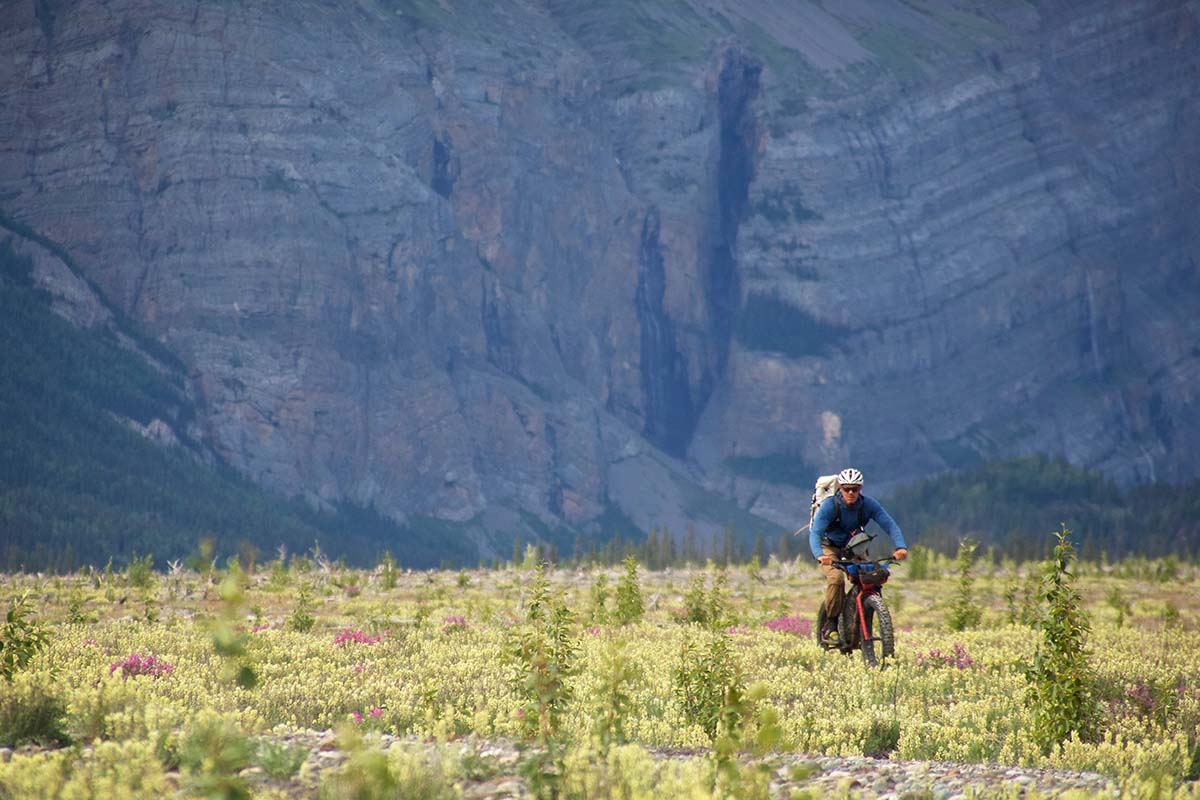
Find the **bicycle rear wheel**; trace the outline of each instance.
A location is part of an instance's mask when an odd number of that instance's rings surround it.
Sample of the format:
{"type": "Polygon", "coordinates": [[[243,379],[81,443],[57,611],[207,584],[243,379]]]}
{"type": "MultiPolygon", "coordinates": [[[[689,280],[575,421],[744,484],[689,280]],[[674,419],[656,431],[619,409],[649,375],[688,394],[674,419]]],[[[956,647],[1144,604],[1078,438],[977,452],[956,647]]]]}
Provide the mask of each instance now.
{"type": "Polygon", "coordinates": [[[842,651],[848,653],[857,648],[861,639],[861,634],[859,626],[856,601],[859,591],[857,587],[853,587],[846,595],[838,621],[838,629],[842,651]]]}
{"type": "Polygon", "coordinates": [[[861,649],[864,662],[869,666],[883,666],[894,654],[894,631],[889,609],[881,595],[873,594],[863,600],[863,615],[869,639],[861,642],[861,649]]]}

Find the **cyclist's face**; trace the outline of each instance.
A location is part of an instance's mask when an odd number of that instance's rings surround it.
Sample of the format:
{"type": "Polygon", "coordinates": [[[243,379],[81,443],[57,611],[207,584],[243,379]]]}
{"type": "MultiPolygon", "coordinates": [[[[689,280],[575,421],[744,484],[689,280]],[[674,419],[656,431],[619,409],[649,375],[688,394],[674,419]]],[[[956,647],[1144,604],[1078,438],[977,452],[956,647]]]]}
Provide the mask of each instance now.
{"type": "Polygon", "coordinates": [[[848,485],[843,485],[839,487],[842,495],[843,502],[850,504],[856,503],[861,494],[861,486],[859,485],[852,486],[848,485]]]}

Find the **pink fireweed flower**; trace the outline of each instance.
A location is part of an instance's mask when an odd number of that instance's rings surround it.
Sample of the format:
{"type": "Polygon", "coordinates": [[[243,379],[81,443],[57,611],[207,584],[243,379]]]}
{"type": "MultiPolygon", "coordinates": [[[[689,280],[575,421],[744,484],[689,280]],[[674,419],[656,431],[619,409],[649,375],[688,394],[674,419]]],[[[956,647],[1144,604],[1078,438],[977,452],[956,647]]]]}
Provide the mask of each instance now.
{"type": "Polygon", "coordinates": [[[812,629],[812,621],[808,619],[801,619],[797,617],[784,616],[770,620],[765,623],[765,627],[770,630],[774,631],[794,634],[805,637],[810,636],[812,629]]]}
{"type": "Polygon", "coordinates": [[[253,626],[251,629],[251,634],[256,633],[270,629],[270,623],[265,623],[265,624],[253,626]]]}
{"type": "Polygon", "coordinates": [[[356,724],[361,724],[363,721],[363,717],[361,713],[357,711],[353,711],[350,715],[353,720],[356,724]]]}
{"type": "Polygon", "coordinates": [[[599,635],[601,631],[600,627],[594,626],[587,628],[587,633],[594,637],[599,635]]]}
{"type": "Polygon", "coordinates": [[[110,675],[120,670],[122,680],[142,675],[148,675],[155,678],[173,673],[173,666],[167,662],[158,660],[154,655],[142,656],[136,653],[132,653],[124,660],[110,665],[110,675]]]}
{"type": "Polygon", "coordinates": [[[375,718],[381,717],[383,713],[383,709],[380,707],[374,707],[368,712],[370,717],[375,718]]]}
{"type": "Polygon", "coordinates": [[[351,642],[363,644],[373,644],[381,641],[383,635],[378,635],[371,637],[360,630],[352,630],[346,627],[342,632],[336,635],[333,642],[334,646],[341,646],[351,642]]]}
{"type": "Polygon", "coordinates": [[[924,667],[936,667],[949,666],[960,670],[972,668],[976,666],[972,657],[967,654],[964,647],[959,643],[954,643],[952,654],[945,654],[939,649],[932,649],[924,654],[918,653],[916,659],[917,666],[924,667]]]}
{"type": "Polygon", "coordinates": [[[441,629],[442,633],[448,633],[467,629],[467,622],[464,616],[458,615],[450,615],[444,618],[443,625],[441,629]]]}

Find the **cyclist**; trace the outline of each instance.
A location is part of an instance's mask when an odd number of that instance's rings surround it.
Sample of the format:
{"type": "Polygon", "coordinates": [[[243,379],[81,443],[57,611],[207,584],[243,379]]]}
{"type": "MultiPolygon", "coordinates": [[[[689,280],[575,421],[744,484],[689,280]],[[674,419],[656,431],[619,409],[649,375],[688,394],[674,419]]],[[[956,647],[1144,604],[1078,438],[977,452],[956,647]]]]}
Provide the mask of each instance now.
{"type": "Polygon", "coordinates": [[[828,643],[836,636],[837,622],[845,595],[845,574],[831,565],[834,558],[842,558],[842,550],[852,536],[873,520],[889,535],[895,548],[893,558],[903,561],[907,555],[907,547],[900,528],[879,502],[873,498],[862,494],[863,476],[859,470],[847,467],[837,475],[837,491],[822,502],[815,515],[810,530],[810,548],[825,578],[824,602],[827,616],[821,639],[828,643]]]}

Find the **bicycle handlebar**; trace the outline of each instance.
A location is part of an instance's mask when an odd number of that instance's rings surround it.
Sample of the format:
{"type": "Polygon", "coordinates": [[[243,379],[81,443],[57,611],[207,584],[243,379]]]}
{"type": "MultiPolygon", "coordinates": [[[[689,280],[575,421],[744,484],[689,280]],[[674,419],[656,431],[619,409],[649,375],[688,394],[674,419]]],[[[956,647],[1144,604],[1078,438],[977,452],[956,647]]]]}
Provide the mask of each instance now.
{"type": "Polygon", "coordinates": [[[852,564],[864,565],[865,564],[878,564],[891,565],[901,563],[900,560],[890,556],[885,558],[873,559],[855,559],[837,558],[832,560],[831,564],[837,566],[844,566],[852,564]]]}

